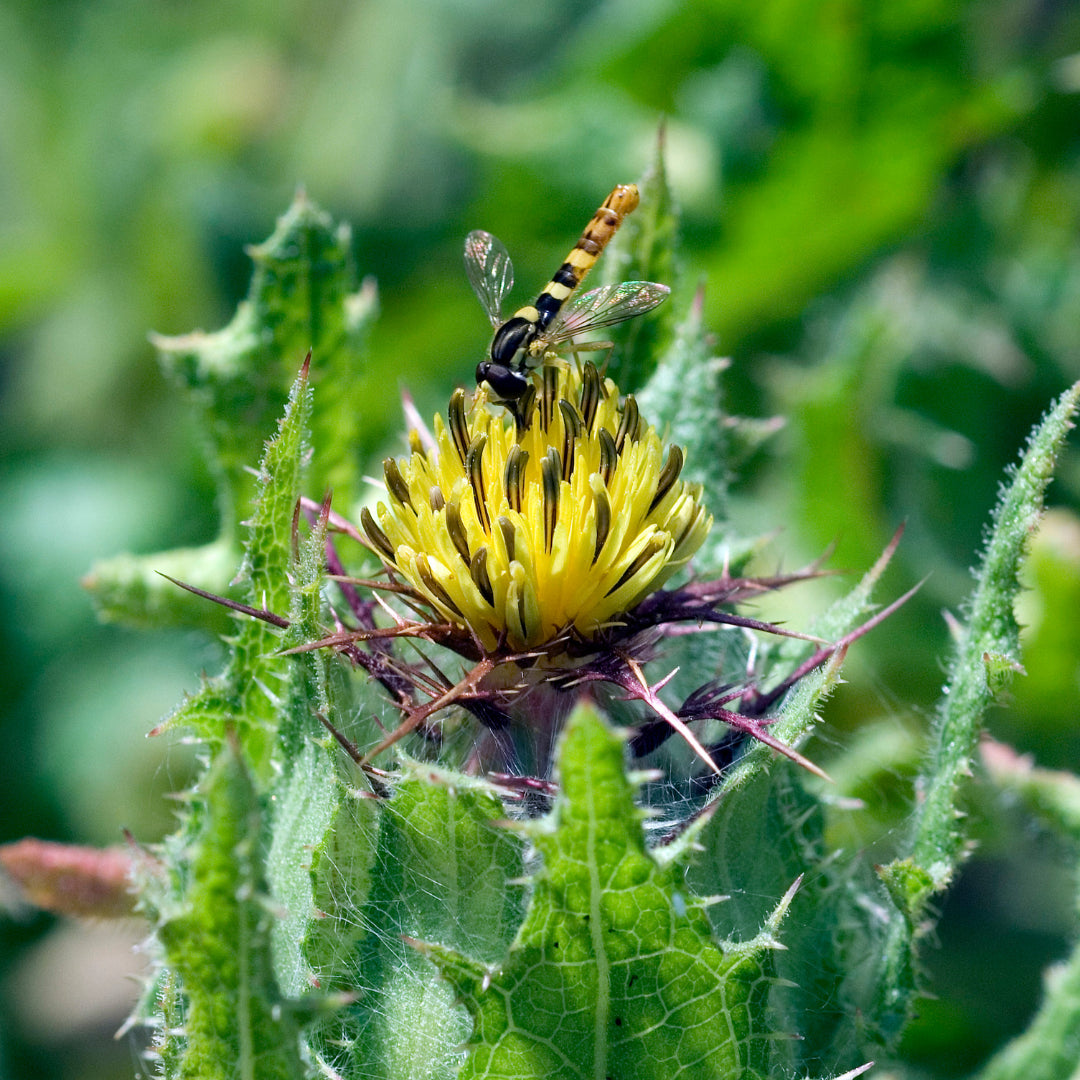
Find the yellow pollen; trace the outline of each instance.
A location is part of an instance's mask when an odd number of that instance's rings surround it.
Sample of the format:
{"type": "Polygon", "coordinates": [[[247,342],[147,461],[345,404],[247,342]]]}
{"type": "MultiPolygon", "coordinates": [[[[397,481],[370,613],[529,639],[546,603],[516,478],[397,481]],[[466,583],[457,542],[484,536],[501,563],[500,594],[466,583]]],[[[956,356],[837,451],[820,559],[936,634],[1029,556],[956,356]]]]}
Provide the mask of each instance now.
{"type": "Polygon", "coordinates": [[[680,479],[683,451],[673,444],[666,452],[657,433],[640,414],[632,396],[621,404],[613,381],[601,377],[591,362],[545,365],[516,422],[505,408],[489,405],[482,389],[470,397],[456,390],[448,409],[449,422],[435,417],[436,448],[425,452],[414,439],[410,456],[384,463],[388,500],[377,507],[378,523],[366,512],[361,520],[378,556],[431,604],[441,618],[471,630],[490,653],[502,646],[516,652],[540,648],[568,633],[590,640],[683,568],[705,539],[713,521],[700,502],[701,489],[680,479]]]}

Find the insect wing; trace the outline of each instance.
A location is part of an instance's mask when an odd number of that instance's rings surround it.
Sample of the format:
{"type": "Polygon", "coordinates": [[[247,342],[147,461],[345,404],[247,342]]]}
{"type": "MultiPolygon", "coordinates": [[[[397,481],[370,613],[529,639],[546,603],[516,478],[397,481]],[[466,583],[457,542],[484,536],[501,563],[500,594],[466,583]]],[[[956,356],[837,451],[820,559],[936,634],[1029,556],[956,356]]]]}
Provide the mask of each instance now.
{"type": "Polygon", "coordinates": [[[605,286],[589,291],[572,302],[566,313],[546,337],[548,345],[555,345],[593,330],[616,324],[654,309],[670,295],[670,288],[658,283],[637,281],[605,286]]]}
{"type": "Polygon", "coordinates": [[[503,244],[494,236],[482,230],[473,230],[466,238],[464,249],[464,260],[467,277],[491,322],[496,326],[502,322],[500,312],[503,299],[513,285],[513,270],[509,254],[503,244]]]}

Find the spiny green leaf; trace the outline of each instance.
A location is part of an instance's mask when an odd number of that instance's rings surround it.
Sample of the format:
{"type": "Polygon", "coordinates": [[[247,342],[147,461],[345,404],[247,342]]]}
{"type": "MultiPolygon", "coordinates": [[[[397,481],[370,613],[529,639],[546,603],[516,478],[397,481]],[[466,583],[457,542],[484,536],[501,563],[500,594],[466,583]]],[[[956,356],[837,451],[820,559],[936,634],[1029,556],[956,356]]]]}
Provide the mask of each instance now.
{"type": "MultiPolygon", "coordinates": [[[[370,888],[378,825],[375,800],[340,748],[317,720],[320,714],[341,725],[350,712],[350,685],[339,659],[322,650],[289,655],[290,674],[279,733],[281,776],[274,785],[273,837],[267,859],[267,873],[275,899],[285,908],[273,931],[275,970],[283,991],[295,998],[311,992],[351,991],[353,983],[341,961],[364,930],[354,914],[362,908],[370,888]]],[[[319,637],[326,536],[325,522],[321,517],[303,543],[295,569],[287,644],[296,645],[319,637]]]]}
{"type": "Polygon", "coordinates": [[[351,232],[347,225],[337,225],[301,192],[267,241],[248,250],[256,267],[247,300],[240,305],[232,322],[221,331],[155,339],[165,369],[197,402],[222,480],[223,531],[230,533],[251,501],[252,484],[246,470],[258,454],[259,445],[282,412],[296,368],[310,349],[322,392],[312,423],[313,436],[319,439],[319,461],[312,477],[316,492],[333,487],[345,501],[354,496],[358,465],[353,459],[363,410],[355,395],[356,377],[364,335],[376,308],[372,289],[356,293],[356,274],[351,255],[351,232]]]}
{"type": "MultiPolygon", "coordinates": [[[[225,672],[206,682],[198,694],[180,706],[166,724],[187,727],[217,745],[227,730],[233,730],[260,777],[267,769],[281,715],[278,708],[294,676],[303,678],[310,662],[276,655],[287,642],[279,628],[256,618],[244,617],[230,643],[232,652],[225,672]]],[[[276,437],[268,443],[259,472],[260,494],[250,521],[241,578],[249,605],[282,615],[290,611],[293,601],[290,568],[294,563],[292,534],[306,458],[306,423],[311,401],[307,365],[297,378],[276,437]]]]}
{"type": "Polygon", "coordinates": [[[1020,665],[1019,630],[1013,608],[1019,588],[1019,570],[1030,537],[1038,523],[1044,492],[1052,477],[1055,461],[1080,399],[1079,382],[1062,395],[1032,435],[1022,459],[1000,497],[965,622],[958,633],[945,694],[938,709],[931,748],[918,783],[920,797],[913,820],[908,868],[897,862],[880,871],[886,881],[910,881],[913,873],[932,882],[932,888],[891,888],[891,894],[901,905],[904,918],[893,925],[884,958],[878,1013],[886,1037],[902,1028],[915,988],[913,949],[917,932],[925,931],[928,900],[949,883],[968,846],[961,804],[962,789],[970,773],[984,714],[993,699],[995,681],[988,678],[987,656],[998,657],[997,664],[1020,665]]]}
{"type": "Polygon", "coordinates": [[[743,946],[716,942],[702,904],[686,891],[677,861],[663,865],[648,852],[631,785],[624,774],[623,744],[590,707],[582,706],[571,716],[563,733],[559,758],[560,793],[551,817],[530,831],[543,860],[525,920],[506,960],[491,967],[458,951],[430,945],[426,950],[462,999],[475,1024],[461,1078],[680,1078],[749,1077],[762,1075],[768,1059],[769,1032],[763,1027],[769,950],[776,945],[766,934],[743,946]]]}
{"type": "Polygon", "coordinates": [[[185,390],[198,411],[212,467],[218,479],[218,502],[222,517],[220,539],[202,549],[104,561],[95,566],[85,583],[106,618],[138,625],[190,625],[219,631],[221,614],[157,576],[158,570],[220,595],[227,592],[239,558],[239,524],[257,494],[257,485],[248,471],[285,406],[294,375],[308,349],[313,352],[313,379],[323,388],[308,423],[319,450],[310,479],[315,495],[333,488],[341,505],[349,505],[358,493],[360,471],[357,456],[363,410],[357,381],[367,329],[377,310],[373,285],[357,289],[348,226],[335,226],[329,217],[300,193],[267,242],[250,249],[256,267],[249,293],[229,325],[218,332],[155,338],[165,371],[185,390]]]}
{"type": "MultiPolygon", "coordinates": [[[[789,1069],[817,1072],[861,1063],[861,1017],[872,1002],[874,983],[865,960],[880,950],[887,923],[877,913],[884,907],[880,887],[857,862],[828,860],[824,843],[824,819],[820,805],[804,791],[787,762],[777,763],[770,748],[754,743],[726,773],[717,790],[715,812],[700,834],[705,853],[691,870],[691,879],[700,894],[732,894],[733,903],[709,909],[716,931],[746,933],[762,919],[765,905],[776,901],[800,874],[808,877],[796,903],[801,911],[815,911],[814,919],[801,921],[792,932],[791,949],[776,960],[778,973],[791,984],[774,992],[772,999],[778,1023],[798,1030],[803,1042],[777,1044],[777,1063],[789,1069]]],[[[806,676],[789,692],[770,731],[796,746],[815,728],[819,708],[838,680],[838,667],[832,660],[806,676]]],[[[872,593],[889,561],[891,546],[849,594],[839,600],[809,628],[817,635],[835,641],[851,630],[871,606],[872,593]]],[[[772,647],[775,654],[791,667],[805,659],[806,645],[792,640],[772,647]]]]}
{"type": "Polygon", "coordinates": [[[426,940],[436,940],[490,958],[499,957],[517,929],[520,920],[522,886],[510,884],[522,874],[522,843],[516,835],[498,826],[506,815],[501,801],[490,785],[439,768],[406,762],[405,775],[387,806],[383,849],[383,880],[397,879],[395,886],[401,896],[410,896],[410,925],[402,925],[402,932],[426,940]]]}
{"type": "MultiPolygon", "coordinates": [[[[328,652],[320,650],[291,654],[286,661],[289,674],[279,735],[281,753],[287,769],[313,736],[323,741],[329,737],[316,716],[328,717],[339,708],[348,711],[347,689],[337,680],[338,698],[332,704],[330,697],[330,676],[340,673],[342,661],[328,652]]],[[[326,513],[320,515],[304,539],[296,538],[299,550],[295,552],[278,549],[275,556],[286,560],[282,565],[290,567],[287,584],[289,625],[283,636],[282,645],[289,649],[317,639],[323,634],[323,595],[327,532],[326,513]]],[[[286,449],[283,456],[289,467],[277,473],[282,479],[303,454],[291,453],[286,449]]],[[[282,520],[288,502],[283,498],[276,514],[271,512],[270,519],[282,520]]],[[[299,491],[301,476],[294,473],[293,479],[299,491]]],[[[295,512],[295,500],[291,512],[295,512]]]]}
{"type": "Polygon", "coordinates": [[[355,984],[347,960],[350,950],[365,931],[355,914],[363,909],[370,889],[378,826],[375,802],[349,785],[342,754],[335,743],[329,746],[310,738],[290,762],[288,775],[276,786],[273,837],[267,859],[267,874],[275,900],[284,910],[273,929],[275,972],[283,992],[294,998],[317,992],[351,991],[355,984]]]}
{"type": "Polygon", "coordinates": [[[184,997],[177,972],[168,968],[160,970],[156,979],[147,986],[140,1007],[134,1016],[152,1018],[151,1025],[153,1036],[148,1051],[144,1056],[155,1064],[159,1075],[165,1080],[180,1080],[184,1075],[184,1060],[186,1045],[183,1026],[184,1010],[184,997]]]}
{"type": "Polygon", "coordinates": [[[234,624],[226,609],[206,602],[186,590],[178,589],[168,578],[179,580],[212,593],[233,576],[240,561],[240,552],[232,538],[222,538],[198,548],[176,549],[150,557],[125,554],[98,561],[80,583],[92,594],[98,618],[142,629],[157,629],[171,626],[198,629],[222,635],[234,624]]]}
{"type": "Polygon", "coordinates": [[[267,445],[257,477],[258,490],[253,513],[247,522],[248,532],[240,578],[247,586],[248,597],[251,602],[274,612],[288,612],[291,600],[291,588],[286,570],[293,562],[293,528],[294,516],[309,455],[308,426],[312,405],[308,366],[306,362],[294,383],[276,435],[267,445]]]}
{"type": "Polygon", "coordinates": [[[498,826],[504,815],[502,803],[488,784],[435,767],[405,762],[403,776],[389,801],[379,803],[381,827],[370,895],[361,909],[365,937],[349,949],[352,927],[346,923],[335,970],[346,970],[358,997],[356,1004],[313,1034],[312,1044],[333,1069],[346,1076],[413,1077],[450,1080],[457,1073],[461,1043],[468,1031],[467,1017],[429,964],[407,941],[427,940],[490,959],[503,955],[521,921],[522,844],[516,834],[498,826]]]}
{"type": "Polygon", "coordinates": [[[1050,481],[1058,450],[1068,430],[1080,396],[1080,382],[1062,396],[1032,436],[1024,456],[995,510],[990,537],[977,576],[977,583],[950,669],[949,688],[938,712],[934,746],[921,784],[924,794],[915,821],[913,858],[939,880],[946,881],[966,838],[957,818],[959,788],[969,774],[985,708],[992,702],[992,688],[987,677],[986,656],[991,655],[1015,665],[1020,665],[1019,628],[1012,609],[1019,589],[1019,571],[1027,543],[1038,522],[1045,490],[1050,481]]]}
{"type": "Polygon", "coordinates": [[[196,814],[198,826],[190,840],[191,852],[178,912],[166,918],[158,930],[168,962],[182,977],[186,1001],[184,1024],[186,1047],[176,1076],[196,1080],[247,1078],[292,1080],[301,1075],[297,1029],[290,1012],[283,1008],[272,973],[270,934],[272,919],[262,867],[263,821],[260,802],[235,745],[220,753],[199,789],[203,805],[196,814]]]}
{"type": "Polygon", "coordinates": [[[870,913],[881,909],[880,887],[860,864],[828,853],[823,836],[825,815],[819,802],[804,789],[797,769],[785,761],[766,775],[758,775],[734,797],[722,800],[697,839],[702,850],[689,870],[688,881],[698,895],[724,895],[730,899],[707,909],[715,932],[722,937],[752,935],[798,877],[804,880],[792,903],[794,917],[783,932],[785,949],[774,957],[778,982],[769,998],[773,1019],[778,1029],[797,1033],[800,1038],[776,1041],[773,1048],[773,1074],[814,1075],[861,1063],[859,1019],[873,992],[865,977],[866,959],[880,944],[884,928],[870,913]]]}

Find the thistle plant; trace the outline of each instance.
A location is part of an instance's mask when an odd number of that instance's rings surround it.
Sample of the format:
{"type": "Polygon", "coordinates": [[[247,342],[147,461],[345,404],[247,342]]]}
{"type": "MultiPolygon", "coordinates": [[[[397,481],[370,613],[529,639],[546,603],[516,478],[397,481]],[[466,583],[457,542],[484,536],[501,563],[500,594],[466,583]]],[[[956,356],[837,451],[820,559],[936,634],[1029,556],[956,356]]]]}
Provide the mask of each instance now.
{"type": "MultiPolygon", "coordinates": [[[[741,729],[813,769],[794,748],[771,737],[763,723],[725,707],[735,699],[747,699],[759,714],[763,697],[747,685],[721,691],[711,681],[697,688],[678,710],[667,706],[643,673],[666,634],[711,631],[724,624],[786,633],[732,612],[739,595],[778,587],[796,578],[740,582],[729,577],[663,589],[704,543],[713,521],[702,503],[703,486],[682,481],[683,451],[676,443],[664,450],[659,435],[642,415],[632,394],[622,400],[614,383],[589,362],[545,364],[524,404],[513,412],[489,402],[487,392],[454,391],[445,421],[436,416],[434,434],[412,430],[409,458],[385,460],[386,501],[378,504],[378,522],[366,507],[361,513],[363,533],[389,573],[388,584],[373,586],[406,601],[419,618],[402,620],[390,634],[427,639],[475,663],[459,688],[424,696],[425,674],[398,664],[395,670],[426,703],[407,707],[402,723],[367,756],[371,758],[453,701],[466,707],[486,730],[502,771],[548,778],[552,748],[562,722],[584,686],[610,683],[650,707],[654,718],[634,729],[634,750],[641,755],[663,735],[678,733],[712,772],[720,770],[687,722],[716,720],[741,729]]],[[[389,640],[387,631],[373,625],[372,610],[357,602],[350,614],[359,626],[314,644],[339,647],[389,640]]],[[[354,661],[370,670],[371,659],[353,650],[354,661]]],[[[815,666],[837,651],[829,646],[815,656],[815,666]]]]}
{"type": "MultiPolygon", "coordinates": [[[[356,289],[346,233],[300,198],[259,250],[250,299],[221,333],[159,341],[166,367],[199,401],[221,466],[223,537],[207,551],[114,561],[96,568],[89,585],[110,617],[214,626],[230,615],[229,661],[158,728],[199,740],[206,768],[186,798],[176,834],[152,849],[130,845],[138,908],[153,925],[157,971],[135,1019],[149,1029],[152,1066],[162,1077],[322,1077],[657,1078],[854,1077],[892,1056],[922,984],[917,952],[939,898],[969,849],[960,809],[975,761],[981,715],[1021,662],[1012,608],[1020,560],[1080,392],[1075,386],[1047,414],[1002,493],[918,783],[923,799],[891,862],[879,869],[827,842],[838,809],[809,741],[847,651],[906,599],[876,606],[872,596],[895,545],[809,627],[780,626],[754,617],[748,603],[825,572],[821,566],[763,578],[748,571],[758,539],[738,537],[727,519],[726,480],[768,428],[724,413],[721,375],[696,300],[684,301],[672,271],[673,213],[660,164],[642,184],[642,209],[605,257],[618,272],[672,282],[673,301],[617,335],[607,367],[567,351],[532,372],[526,399],[511,410],[481,389],[457,389],[429,428],[410,407],[406,454],[387,458],[374,496],[352,451],[365,410],[351,389],[376,301],[370,287],[356,289]],[[259,392],[242,425],[230,409],[260,371],[259,392]],[[243,469],[274,422],[254,483],[243,469]]],[[[992,1077],[1069,1076],[1069,1044],[1080,1024],[1076,956],[1048,994],[1037,1032],[986,1071],[992,1077]]],[[[998,776],[1061,809],[1068,784],[1037,783],[998,761],[998,776]]]]}

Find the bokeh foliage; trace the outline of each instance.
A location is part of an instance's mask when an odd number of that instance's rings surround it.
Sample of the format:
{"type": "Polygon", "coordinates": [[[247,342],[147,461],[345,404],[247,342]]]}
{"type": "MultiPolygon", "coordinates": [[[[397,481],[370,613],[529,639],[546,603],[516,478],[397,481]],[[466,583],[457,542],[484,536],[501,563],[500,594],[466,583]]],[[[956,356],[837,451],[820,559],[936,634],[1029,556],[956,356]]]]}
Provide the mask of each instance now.
{"type": "MultiPolygon", "coordinates": [[[[378,278],[383,312],[353,391],[365,403],[359,457],[366,458],[398,428],[397,386],[407,384],[427,414],[474,365],[488,328],[460,273],[460,242],[469,228],[486,227],[508,243],[523,290],[543,281],[601,195],[643,169],[660,115],[666,116],[670,179],[683,208],[683,268],[706,279],[704,319],[734,363],[726,378],[739,412],[790,417],[785,433],[752,461],[730,500],[753,531],[784,529],[772,556],[791,566],[837,540],[836,565],[865,568],[901,519],[909,526],[897,561],[906,584],[932,573],[919,598],[859,648],[847,687],[829,709],[837,740],[867,739],[867,770],[850,781],[873,817],[891,820],[907,806],[912,739],[939,687],[946,632],[937,612],[960,601],[1001,473],[1048,402],[1080,374],[1080,15],[1072,5],[1024,1],[752,4],[744,0],[684,3],[401,3],[155,6],[124,0],[38,5],[10,0],[1,9],[0,116],[0,455],[0,604],[4,832],[112,842],[121,823],[149,836],[169,826],[158,794],[182,785],[186,762],[140,740],[200,667],[218,667],[213,644],[182,634],[164,641],[97,626],[75,583],[97,557],[207,543],[219,532],[213,482],[145,342],[148,328],[167,335],[223,325],[248,286],[242,244],[262,239],[298,184],[353,229],[356,267],[378,278]]],[[[951,1067],[961,1071],[1026,1022],[1042,963],[1059,955],[1072,916],[1058,896],[1050,840],[1029,840],[1021,863],[1002,840],[1016,824],[991,806],[983,861],[947,908],[937,965],[952,995],[926,1010],[939,1031],[952,1031],[951,1067]],[[979,995],[1004,978],[1018,988],[1008,1001],[979,995]]],[[[1052,528],[1037,539],[1028,607],[1030,678],[1014,682],[1015,709],[993,717],[994,730],[1050,766],[1075,768],[1080,752],[1075,607],[1080,568],[1077,516],[1080,471],[1075,454],[1062,459],[1052,528]]],[[[0,1071],[76,1075],[61,1024],[4,1035],[0,1071]]],[[[16,949],[45,933],[43,921],[0,929],[0,979],[9,978],[16,949]]],[[[910,1048],[942,1071],[932,1032],[910,1048]]]]}

